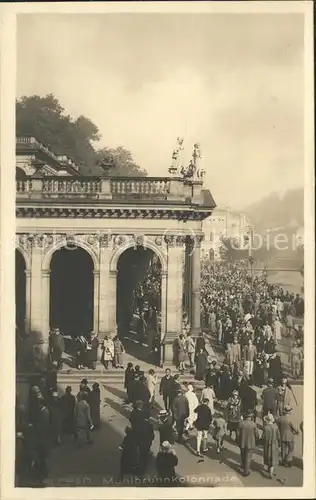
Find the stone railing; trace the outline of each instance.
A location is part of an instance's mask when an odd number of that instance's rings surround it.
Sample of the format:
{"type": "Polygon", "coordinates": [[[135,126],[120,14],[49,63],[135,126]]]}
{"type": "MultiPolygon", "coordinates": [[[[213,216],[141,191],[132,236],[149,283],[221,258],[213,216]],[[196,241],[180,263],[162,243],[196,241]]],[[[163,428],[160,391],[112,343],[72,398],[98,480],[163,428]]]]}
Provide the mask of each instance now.
{"type": "Polygon", "coordinates": [[[142,201],[167,201],[186,204],[188,203],[201,204],[202,200],[200,199],[202,184],[191,182],[181,178],[137,177],[122,178],[116,177],[85,177],[53,176],[46,176],[41,178],[36,177],[16,180],[16,192],[17,202],[27,199],[49,199],[68,198],[73,200],[79,198],[87,198],[105,200],[131,201],[135,200],[142,201]]]}
{"type": "Polygon", "coordinates": [[[152,197],[167,199],[170,192],[170,179],[166,178],[141,178],[118,178],[110,180],[110,184],[112,196],[116,198],[122,198],[137,197],[141,198],[152,197]]]}

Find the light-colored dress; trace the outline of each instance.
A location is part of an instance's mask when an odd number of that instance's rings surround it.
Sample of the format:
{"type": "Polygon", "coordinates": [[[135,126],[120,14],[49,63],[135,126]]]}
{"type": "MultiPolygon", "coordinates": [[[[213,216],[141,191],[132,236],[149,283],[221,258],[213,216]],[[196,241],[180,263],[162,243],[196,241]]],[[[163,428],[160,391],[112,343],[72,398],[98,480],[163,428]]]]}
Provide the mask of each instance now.
{"type": "Polygon", "coordinates": [[[189,406],[189,416],[187,420],[188,424],[188,427],[191,428],[197,417],[197,415],[195,412],[195,410],[199,404],[198,398],[197,397],[193,390],[189,390],[185,393],[185,397],[187,398],[189,406]]]}
{"type": "Polygon", "coordinates": [[[104,340],[103,345],[103,357],[104,361],[111,361],[114,357],[114,344],[112,340],[110,339],[106,339],[108,340],[104,340]]]}
{"type": "Polygon", "coordinates": [[[154,399],[155,395],[155,390],[157,382],[157,378],[156,375],[154,375],[148,374],[146,380],[146,384],[150,394],[150,399],[151,401],[154,399]]]}
{"type": "Polygon", "coordinates": [[[212,413],[213,416],[214,412],[214,404],[215,394],[214,390],[210,387],[207,387],[203,389],[201,395],[201,403],[206,399],[210,400],[209,401],[208,406],[210,409],[212,413]]]}

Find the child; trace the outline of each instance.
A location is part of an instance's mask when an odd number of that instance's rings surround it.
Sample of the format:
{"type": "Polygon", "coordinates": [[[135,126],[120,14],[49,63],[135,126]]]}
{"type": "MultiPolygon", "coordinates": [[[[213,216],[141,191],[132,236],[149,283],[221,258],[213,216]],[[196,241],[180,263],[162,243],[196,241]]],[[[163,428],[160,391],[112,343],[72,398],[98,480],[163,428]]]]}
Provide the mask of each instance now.
{"type": "Polygon", "coordinates": [[[217,450],[217,453],[220,453],[223,449],[223,441],[224,437],[227,432],[227,424],[225,420],[221,414],[217,413],[215,413],[213,423],[212,422],[213,430],[213,437],[216,443],[217,450]]]}
{"type": "Polygon", "coordinates": [[[165,410],[162,410],[159,412],[158,419],[159,417],[158,426],[160,441],[160,447],[161,449],[163,441],[167,441],[171,444],[174,444],[175,440],[174,432],[171,415],[165,410]]]}

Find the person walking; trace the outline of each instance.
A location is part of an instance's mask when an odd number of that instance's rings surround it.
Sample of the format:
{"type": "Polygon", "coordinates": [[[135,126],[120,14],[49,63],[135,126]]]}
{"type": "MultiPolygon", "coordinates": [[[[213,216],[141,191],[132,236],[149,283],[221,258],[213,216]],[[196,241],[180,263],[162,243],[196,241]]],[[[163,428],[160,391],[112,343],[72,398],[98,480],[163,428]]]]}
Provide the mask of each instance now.
{"type": "Polygon", "coordinates": [[[196,356],[196,368],[195,379],[201,381],[199,380],[204,380],[207,366],[207,354],[205,350],[200,349],[196,356]]]}
{"type": "Polygon", "coordinates": [[[210,426],[212,422],[212,414],[210,409],[208,405],[210,400],[204,399],[203,403],[198,406],[195,410],[197,417],[196,422],[195,420],[194,425],[197,430],[197,435],[196,452],[198,456],[202,456],[201,453],[201,445],[203,441],[203,447],[202,449],[203,453],[208,452],[208,433],[210,426]]]}
{"type": "Polygon", "coordinates": [[[119,447],[120,452],[121,450],[120,465],[120,479],[123,480],[124,476],[128,474],[132,474],[137,464],[137,448],[135,438],[135,434],[130,426],[126,426],[125,431],[125,436],[122,443],[119,447]]]}
{"type": "Polygon", "coordinates": [[[181,390],[179,390],[177,395],[172,404],[172,408],[171,408],[173,416],[178,437],[178,442],[182,442],[184,431],[185,424],[185,420],[189,417],[190,412],[189,408],[189,404],[187,398],[183,395],[181,390]]]}
{"type": "Polygon", "coordinates": [[[158,452],[156,459],[156,464],[157,474],[158,478],[162,481],[165,486],[171,486],[176,483],[174,483],[174,478],[176,477],[175,468],[178,464],[178,458],[175,451],[171,447],[170,442],[164,441],[161,446],[162,450],[158,452]]]}
{"type": "Polygon", "coordinates": [[[106,370],[108,370],[109,364],[110,360],[111,362],[113,367],[114,351],[114,344],[112,339],[110,339],[108,335],[105,335],[103,343],[103,348],[102,352],[101,361],[104,366],[106,370]]]}
{"type": "Polygon", "coordinates": [[[153,404],[155,400],[155,394],[157,382],[157,377],[155,373],[154,369],[150,369],[148,373],[148,375],[146,379],[146,383],[150,396],[150,401],[149,399],[150,404],[153,404]]]}
{"type": "Polygon", "coordinates": [[[213,437],[215,441],[216,445],[216,452],[219,453],[223,450],[224,438],[224,437],[227,433],[227,423],[223,416],[219,413],[215,413],[214,416],[212,423],[213,431],[213,437]]]}
{"type": "Polygon", "coordinates": [[[291,368],[292,376],[295,379],[299,378],[301,373],[301,362],[303,357],[302,348],[298,346],[298,344],[296,341],[294,342],[290,352],[290,364],[291,368]]]}
{"type": "Polygon", "coordinates": [[[164,441],[168,441],[169,443],[174,444],[175,440],[172,418],[170,414],[165,410],[160,410],[158,416],[158,427],[159,435],[160,449],[162,448],[162,444],[164,441]]]}
{"type": "Polygon", "coordinates": [[[88,402],[90,406],[90,410],[91,418],[94,429],[98,429],[100,426],[100,412],[101,396],[99,383],[95,382],[92,386],[92,391],[89,393],[88,402]]]}
{"type": "Polygon", "coordinates": [[[62,429],[65,434],[72,434],[76,440],[75,419],[75,409],[76,401],[75,397],[72,393],[72,389],[71,386],[67,386],[65,392],[60,399],[60,404],[62,416],[62,429]]]}
{"type": "Polygon", "coordinates": [[[244,477],[249,476],[252,457],[256,444],[259,439],[259,435],[258,430],[256,425],[252,419],[252,413],[248,412],[245,416],[244,420],[240,422],[239,427],[239,443],[241,458],[241,471],[244,477]]]}
{"type": "Polygon", "coordinates": [[[266,414],[271,413],[274,417],[276,414],[277,404],[278,394],[277,390],[274,386],[274,381],[270,378],[267,382],[267,386],[262,392],[261,398],[262,402],[262,412],[263,416],[268,415],[266,414]]]}
{"type": "Polygon", "coordinates": [[[53,362],[55,361],[57,362],[57,366],[59,370],[62,369],[63,364],[62,361],[62,357],[65,350],[65,345],[63,336],[62,336],[59,328],[55,328],[52,333],[49,337],[49,345],[51,358],[53,362]]]}
{"type": "Polygon", "coordinates": [[[177,353],[178,368],[181,374],[186,370],[185,360],[186,362],[186,342],[183,334],[180,334],[178,338],[176,343],[177,353]]]}
{"type": "Polygon", "coordinates": [[[34,431],[33,435],[35,443],[34,444],[36,456],[35,460],[37,480],[41,485],[48,475],[48,468],[47,461],[49,454],[50,434],[50,415],[44,399],[42,397],[38,397],[39,410],[35,419],[33,429],[34,427],[34,431]]]}
{"type": "Polygon", "coordinates": [[[78,448],[80,448],[83,444],[87,442],[91,445],[92,441],[90,435],[91,425],[92,427],[92,422],[90,412],[90,406],[86,400],[86,396],[83,391],[78,393],[77,397],[77,401],[75,409],[75,418],[76,428],[78,440],[78,448]]]}
{"type": "Polygon", "coordinates": [[[199,402],[193,387],[192,384],[188,384],[187,389],[186,393],[185,391],[185,396],[188,401],[189,407],[189,415],[187,419],[186,430],[191,430],[196,419],[196,415],[195,410],[198,406],[199,402]]]}
{"type": "Polygon", "coordinates": [[[270,479],[274,478],[273,477],[274,467],[279,464],[279,454],[280,438],[280,434],[279,430],[272,413],[267,413],[263,418],[263,429],[262,440],[263,442],[264,464],[267,468],[270,479]]]}
{"type": "Polygon", "coordinates": [[[214,404],[216,400],[215,392],[212,386],[209,386],[206,382],[206,386],[207,387],[203,388],[201,395],[201,403],[203,403],[206,398],[209,402],[208,405],[212,413],[213,416],[214,412],[214,404]]]}
{"type": "Polygon", "coordinates": [[[251,339],[248,339],[248,344],[244,349],[243,355],[246,373],[249,379],[250,378],[251,378],[253,374],[254,367],[254,363],[256,356],[257,352],[256,348],[253,344],[251,339]]]}
{"type": "Polygon", "coordinates": [[[190,333],[187,337],[186,342],[186,349],[188,356],[190,368],[194,368],[195,349],[195,341],[191,334],[190,333]]]}
{"type": "Polygon", "coordinates": [[[294,425],[291,417],[292,409],[290,405],[285,405],[283,409],[283,413],[277,421],[280,433],[281,449],[281,455],[282,465],[286,467],[292,467],[292,462],[294,446],[294,436],[299,434],[299,431],[295,425],[294,425]]]}
{"type": "Polygon", "coordinates": [[[116,336],[113,342],[114,353],[113,358],[113,365],[116,369],[119,368],[124,368],[124,356],[125,350],[123,345],[121,341],[118,336],[116,336]]]}
{"type": "Polygon", "coordinates": [[[165,408],[168,412],[169,411],[171,407],[171,403],[173,390],[173,378],[171,375],[171,371],[168,367],[165,371],[165,374],[162,378],[160,382],[159,394],[162,395],[164,403],[165,408]]]}
{"type": "Polygon", "coordinates": [[[238,391],[234,390],[231,397],[228,399],[227,406],[227,427],[230,437],[232,437],[232,433],[235,432],[235,441],[238,442],[238,433],[239,425],[241,421],[241,400],[238,391]]]}
{"type": "Polygon", "coordinates": [[[124,387],[126,390],[127,394],[126,403],[130,403],[132,400],[132,388],[135,371],[134,372],[133,363],[129,362],[125,371],[124,383],[124,387]]]}

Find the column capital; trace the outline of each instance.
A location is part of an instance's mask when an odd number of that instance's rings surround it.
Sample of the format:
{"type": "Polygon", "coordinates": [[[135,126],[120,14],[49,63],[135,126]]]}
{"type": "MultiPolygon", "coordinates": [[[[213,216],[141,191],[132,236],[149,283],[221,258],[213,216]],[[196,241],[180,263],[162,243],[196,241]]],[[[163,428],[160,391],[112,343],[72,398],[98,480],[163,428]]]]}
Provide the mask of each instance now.
{"type": "Polygon", "coordinates": [[[93,270],[93,274],[95,277],[99,277],[100,275],[100,270],[93,270]]]}
{"type": "Polygon", "coordinates": [[[184,245],[186,237],[182,235],[176,234],[169,234],[164,236],[164,239],[168,247],[181,247],[184,245]]]}
{"type": "Polygon", "coordinates": [[[110,278],[116,278],[117,274],[117,271],[115,270],[110,270],[109,272],[110,278]]]}
{"type": "Polygon", "coordinates": [[[49,277],[51,273],[51,271],[49,270],[42,270],[41,275],[42,273],[42,277],[49,277]]]}
{"type": "Polygon", "coordinates": [[[27,278],[29,278],[31,275],[31,270],[27,269],[24,271],[27,278]]]}

